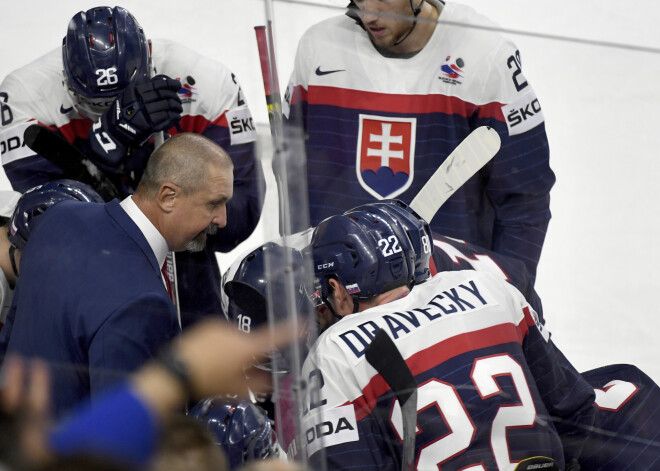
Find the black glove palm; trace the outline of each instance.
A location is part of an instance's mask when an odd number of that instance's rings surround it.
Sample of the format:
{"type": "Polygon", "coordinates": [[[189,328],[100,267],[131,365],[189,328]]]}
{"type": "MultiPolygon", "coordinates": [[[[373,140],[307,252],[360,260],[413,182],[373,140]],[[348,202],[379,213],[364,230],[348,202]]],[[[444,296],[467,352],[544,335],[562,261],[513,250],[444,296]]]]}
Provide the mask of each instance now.
{"type": "Polygon", "coordinates": [[[177,123],[181,117],[182,105],[177,92],[182,87],[179,81],[163,75],[158,75],[151,79],[131,84],[124,89],[111,106],[92,127],[90,131],[90,143],[102,167],[117,167],[125,156],[129,147],[142,145],[154,132],[168,129],[177,123]]]}

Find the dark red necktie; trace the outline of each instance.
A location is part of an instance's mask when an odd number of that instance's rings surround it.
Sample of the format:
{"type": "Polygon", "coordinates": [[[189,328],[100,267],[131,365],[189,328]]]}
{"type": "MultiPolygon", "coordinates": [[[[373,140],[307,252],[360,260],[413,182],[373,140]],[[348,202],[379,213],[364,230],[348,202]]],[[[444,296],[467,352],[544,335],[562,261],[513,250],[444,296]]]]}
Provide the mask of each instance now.
{"type": "Polygon", "coordinates": [[[171,300],[174,304],[174,299],[171,282],[168,272],[167,267],[168,263],[167,259],[166,259],[161,269],[162,274],[165,281],[166,287],[171,300]]]}

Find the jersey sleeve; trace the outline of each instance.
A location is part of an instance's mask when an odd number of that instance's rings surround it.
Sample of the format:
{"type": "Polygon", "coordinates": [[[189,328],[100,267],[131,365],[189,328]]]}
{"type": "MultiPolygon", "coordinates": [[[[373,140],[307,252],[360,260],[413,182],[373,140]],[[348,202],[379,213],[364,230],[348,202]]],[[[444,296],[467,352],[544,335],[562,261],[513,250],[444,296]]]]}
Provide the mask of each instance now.
{"type": "Polygon", "coordinates": [[[64,128],[73,133],[82,120],[72,120],[71,116],[76,114],[61,82],[61,59],[55,54],[62,51],[58,48],[6,76],[0,85],[0,137],[3,168],[13,188],[21,192],[50,180],[65,177],[60,169],[31,150],[24,142],[24,132],[31,124],[40,124],[48,127],[71,141],[70,137],[61,132],[64,128]]]}
{"type": "Polygon", "coordinates": [[[540,102],[527,78],[523,75],[520,54],[513,42],[504,41],[493,56],[490,70],[486,78],[481,100],[483,104],[478,110],[474,126],[487,125],[496,129],[500,135],[502,144],[499,152],[485,168],[486,184],[486,193],[494,209],[494,223],[491,247],[494,251],[523,260],[534,280],[543,243],[551,215],[549,205],[550,198],[549,193],[556,179],[549,162],[550,154],[543,113],[540,102]]]}
{"type": "Polygon", "coordinates": [[[614,471],[625,469],[657,469],[660,459],[660,387],[647,375],[633,364],[615,364],[601,367],[581,373],[594,388],[597,397],[594,405],[596,416],[590,439],[587,441],[579,460],[582,469],[596,469],[614,471]]]}
{"type": "Polygon", "coordinates": [[[349,398],[361,397],[361,392],[352,390],[354,382],[344,376],[348,375],[340,359],[341,351],[326,343],[321,357],[315,351],[308,357],[303,368],[303,376],[307,386],[303,413],[302,428],[305,449],[311,465],[319,469],[345,469],[348,462],[357,469],[392,470],[399,469],[395,447],[392,441],[391,432],[371,414],[361,414],[360,403],[349,398]]]}

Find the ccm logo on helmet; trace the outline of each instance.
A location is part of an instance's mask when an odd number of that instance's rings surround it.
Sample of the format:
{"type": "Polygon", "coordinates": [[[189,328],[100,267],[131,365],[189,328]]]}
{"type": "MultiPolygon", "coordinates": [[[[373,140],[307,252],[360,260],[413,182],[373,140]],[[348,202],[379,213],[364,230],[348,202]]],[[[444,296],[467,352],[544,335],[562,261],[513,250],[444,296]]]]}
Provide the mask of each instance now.
{"type": "Polygon", "coordinates": [[[327,262],[329,263],[325,263],[317,265],[317,270],[323,270],[334,267],[334,262],[327,262]]]}

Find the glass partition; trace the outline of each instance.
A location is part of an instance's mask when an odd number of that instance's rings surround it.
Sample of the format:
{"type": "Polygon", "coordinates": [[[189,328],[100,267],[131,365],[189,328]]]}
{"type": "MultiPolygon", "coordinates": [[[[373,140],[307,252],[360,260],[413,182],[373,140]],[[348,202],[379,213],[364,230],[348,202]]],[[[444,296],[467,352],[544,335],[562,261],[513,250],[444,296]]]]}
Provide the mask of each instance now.
{"type": "MultiPolygon", "coordinates": [[[[273,393],[250,395],[274,423],[280,459],[298,462],[315,469],[530,469],[545,462],[523,460],[548,455],[560,464],[576,455],[586,470],[618,451],[641,470],[660,449],[656,420],[660,348],[654,337],[660,326],[652,296],[659,286],[654,269],[660,262],[660,226],[654,213],[660,165],[655,154],[660,145],[657,81],[660,70],[660,33],[654,21],[660,7],[648,0],[632,10],[612,1],[564,2],[397,0],[209,0],[147,2],[129,0],[122,5],[136,17],[151,43],[153,74],[171,73],[179,82],[184,119],[164,130],[171,136],[185,132],[202,134],[225,147],[234,163],[234,184],[226,224],[199,255],[176,255],[168,275],[179,291],[178,319],[185,333],[205,317],[219,317],[247,334],[285,322],[302,332],[300,340],[271,354],[258,368],[272,373],[273,393]],[[429,219],[432,241],[409,227],[411,215],[388,215],[402,240],[393,245],[384,237],[367,243],[359,230],[334,233],[346,252],[312,250],[313,229],[328,217],[381,200],[401,200],[407,208],[423,190],[444,201],[429,219]],[[431,191],[424,185],[443,163],[480,125],[495,130],[502,147],[483,168],[472,168],[465,183],[446,178],[431,191]],[[385,276],[380,265],[404,253],[410,294],[385,301],[373,297],[403,286],[391,267],[385,276]],[[363,251],[381,259],[364,278],[344,278],[344,270],[361,269],[363,251]],[[331,280],[337,280],[355,306],[347,313],[340,309],[331,280]],[[432,279],[426,281],[416,270],[430,251],[432,279]],[[369,349],[379,331],[387,332],[394,344],[369,349]],[[593,389],[596,403],[588,407],[577,400],[593,389]],[[473,279],[462,270],[490,272],[473,279]],[[560,365],[569,371],[565,376],[552,369],[560,365]],[[563,405],[556,394],[577,402],[563,405]]],[[[83,152],[94,176],[108,171],[88,143],[97,125],[76,112],[68,94],[61,95],[60,47],[73,14],[90,6],[67,0],[48,6],[31,2],[5,13],[0,31],[2,80],[36,59],[44,76],[57,77],[46,84],[35,71],[0,85],[1,190],[26,192],[30,179],[83,178],[66,170],[50,174],[25,164],[33,155],[22,131],[34,122],[45,125],[83,152]]],[[[122,200],[135,192],[148,157],[109,175],[122,200]]],[[[58,389],[60,374],[107,366],[76,363],[22,346],[15,351],[47,357],[58,389]]],[[[26,252],[26,286],[66,279],[66,272],[42,274],[26,252]]],[[[127,361],[132,367],[112,369],[114,385],[144,363],[127,361]]],[[[57,266],[78,259],[43,249],[57,266]]],[[[483,142],[472,139],[462,157],[483,152],[483,142]]],[[[81,235],[71,240],[71,251],[96,242],[81,235]]],[[[153,317],[158,327],[172,321],[169,310],[153,317]]],[[[96,332],[84,341],[71,337],[87,355],[96,332]]],[[[107,241],[98,251],[116,257],[121,252],[107,241]]],[[[99,294],[84,301],[91,311],[105,298],[99,294]]],[[[7,311],[14,291],[12,280],[5,286],[7,311]]],[[[61,324],[44,323],[43,337],[61,324]]],[[[100,284],[111,278],[90,269],[100,284]]],[[[193,216],[167,227],[185,227],[193,216]]],[[[42,323],[36,315],[24,332],[42,323]]],[[[84,402],[94,388],[85,381],[84,402]]],[[[60,154],[81,160],[66,147],[60,154]]],[[[144,362],[158,353],[149,346],[144,362]]]]}

